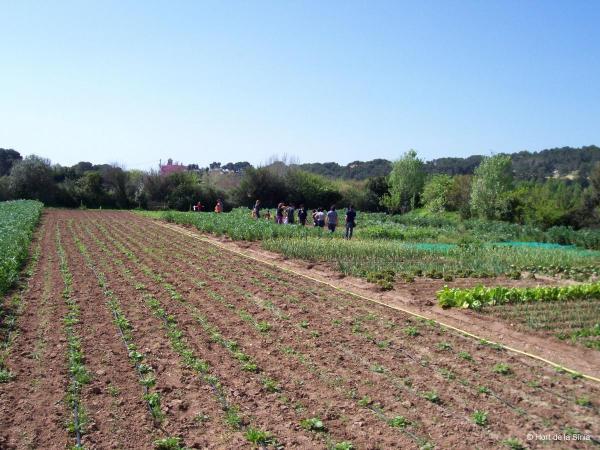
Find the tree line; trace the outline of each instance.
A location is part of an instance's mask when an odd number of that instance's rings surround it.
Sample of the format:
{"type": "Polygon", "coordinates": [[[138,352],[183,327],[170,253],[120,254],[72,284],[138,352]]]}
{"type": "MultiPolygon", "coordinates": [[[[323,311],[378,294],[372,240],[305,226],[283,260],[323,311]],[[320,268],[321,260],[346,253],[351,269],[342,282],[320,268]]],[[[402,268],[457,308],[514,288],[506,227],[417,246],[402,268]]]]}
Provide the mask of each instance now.
{"type": "MultiPolygon", "coordinates": [[[[575,180],[585,185],[593,167],[600,161],[600,148],[592,145],[579,148],[568,147],[548,149],[537,152],[525,151],[509,154],[515,179],[519,181],[542,181],[551,177],[563,177],[575,180]]],[[[375,159],[371,161],[355,161],[345,165],[341,165],[335,162],[300,164],[299,169],[333,178],[362,180],[380,176],[388,176],[392,169],[392,162],[385,159],[375,159]]],[[[472,175],[485,157],[481,155],[473,155],[465,158],[457,157],[446,157],[434,159],[424,163],[424,169],[427,174],[465,175],[472,175]]]]}
{"type": "MultiPolygon", "coordinates": [[[[200,169],[195,165],[185,172],[162,175],[157,171],[126,170],[115,165],[80,162],[70,167],[53,164],[48,160],[35,155],[24,158],[15,150],[0,149],[0,200],[22,198],[37,199],[52,206],[99,208],[136,208],[188,210],[199,201],[211,211],[218,199],[223,199],[226,209],[239,206],[251,207],[256,199],[260,199],[265,207],[274,207],[281,201],[312,207],[353,204],[361,211],[383,211],[402,214],[421,207],[434,214],[456,212],[462,217],[478,217],[533,225],[545,228],[562,225],[578,228],[600,225],[600,165],[595,160],[597,146],[570,153],[547,151],[544,157],[560,155],[566,162],[561,163],[569,173],[586,174],[585,178],[556,176],[539,178],[519,176],[515,161],[521,161],[526,157],[522,154],[464,158],[457,162],[454,158],[439,158],[436,171],[431,170],[431,162],[423,162],[412,149],[391,165],[388,174],[359,179],[334,178],[308,170],[307,165],[290,164],[276,160],[263,167],[254,167],[247,163],[212,163],[209,168],[200,169]],[[573,161],[586,161],[579,167],[573,161]]],[[[380,169],[383,160],[374,160],[380,169]]],[[[557,167],[554,161],[547,167],[557,167]]]]}
{"type": "Polygon", "coordinates": [[[419,159],[416,152],[411,150],[395,162],[388,178],[388,191],[381,197],[381,202],[391,213],[405,213],[420,206],[433,213],[457,212],[464,218],[472,217],[490,220],[500,220],[537,226],[544,229],[555,226],[596,227],[600,225],[600,162],[594,165],[584,183],[556,177],[525,181],[516,179],[512,158],[508,155],[498,155],[482,158],[471,174],[458,174],[453,176],[443,173],[427,174],[426,163],[419,159]]]}

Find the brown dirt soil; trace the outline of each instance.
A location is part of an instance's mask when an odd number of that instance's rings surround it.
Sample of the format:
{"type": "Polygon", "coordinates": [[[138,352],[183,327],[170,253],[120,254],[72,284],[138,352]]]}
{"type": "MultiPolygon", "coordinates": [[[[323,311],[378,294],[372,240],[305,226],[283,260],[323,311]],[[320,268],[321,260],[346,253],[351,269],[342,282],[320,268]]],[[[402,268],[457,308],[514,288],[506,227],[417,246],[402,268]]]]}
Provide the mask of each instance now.
{"type": "Polygon", "coordinates": [[[222,237],[216,237],[201,233],[194,228],[175,225],[156,221],[159,225],[195,234],[208,241],[263,260],[334,285],[341,288],[376,300],[393,307],[398,307],[422,315],[484,338],[524,352],[533,354],[562,366],[600,379],[600,352],[558,340],[557,338],[541,331],[524,330],[516,324],[511,324],[471,310],[451,309],[443,309],[437,306],[435,293],[446,284],[452,287],[471,287],[481,284],[488,286],[500,285],[507,286],[532,286],[550,284],[569,284],[571,281],[539,276],[536,280],[525,279],[513,280],[503,277],[483,279],[457,279],[451,282],[431,279],[416,279],[414,283],[397,282],[393,291],[382,292],[378,287],[359,278],[340,274],[334,267],[324,263],[315,263],[289,259],[279,254],[262,249],[258,243],[238,242],[222,237]]]}
{"type": "MultiPolygon", "coordinates": [[[[153,249],[149,252],[147,245],[150,244],[150,247],[155,247],[159,245],[152,245],[152,240],[157,238],[160,234],[164,234],[157,230],[156,234],[152,231],[150,231],[149,226],[143,223],[144,230],[141,235],[138,231],[139,236],[135,236],[132,229],[125,229],[121,231],[123,239],[129,239],[134,246],[136,241],[143,240],[143,234],[153,236],[148,242],[140,243],[138,247],[138,251],[143,251],[145,246],[148,254],[154,254],[155,250],[153,249]]],[[[551,399],[539,399],[539,393],[528,393],[533,397],[528,399],[533,405],[537,405],[538,408],[543,408],[545,405],[552,404],[553,400],[551,399]]],[[[163,253],[156,258],[165,258],[169,259],[171,254],[177,250],[173,247],[175,246],[176,236],[172,235],[169,235],[165,243],[169,248],[169,252],[163,253]]],[[[510,399],[514,398],[517,403],[523,401],[523,392],[519,392],[516,388],[512,391],[514,392],[507,394],[513,397],[505,397],[510,399]]],[[[183,240],[181,249],[189,248],[193,245],[186,239],[181,237],[183,240]]],[[[244,278],[237,280],[233,280],[229,279],[230,274],[228,271],[228,281],[237,284],[243,285],[244,282],[244,278]]],[[[234,261],[227,255],[226,262],[225,266],[230,267],[232,266],[234,261]]],[[[114,220],[111,222],[115,230],[113,234],[116,236],[117,234],[116,228],[120,226],[115,224],[118,222],[114,220]]],[[[533,369],[530,367],[525,367],[523,375],[524,380],[527,372],[533,369]]],[[[358,346],[357,349],[351,349],[353,350],[351,354],[354,355],[362,350],[358,346]]],[[[206,253],[206,247],[200,244],[198,244],[202,249],[203,252],[206,253]]],[[[547,374],[543,374],[539,376],[545,378],[550,378],[547,374]]],[[[207,271],[201,268],[198,272],[200,274],[207,271]]],[[[300,285],[299,280],[294,280],[296,287],[299,283],[300,285]]],[[[169,260],[169,266],[172,267],[174,263],[169,260]]],[[[190,267],[188,267],[185,273],[190,273],[190,267]]],[[[509,359],[511,361],[515,359],[514,357],[510,356],[509,359]]],[[[516,423],[520,422],[513,418],[512,420],[516,423]]],[[[192,252],[190,256],[194,256],[193,250],[189,250],[192,252]]],[[[236,272],[240,269],[236,270],[231,270],[231,272],[236,272]]],[[[546,409],[545,412],[549,413],[550,410],[546,409]]],[[[327,309],[325,309],[324,314],[327,314],[327,309]]],[[[274,298],[278,298],[276,294],[274,294],[274,298]]],[[[441,381],[445,384],[449,384],[445,381],[441,381]]],[[[506,391],[507,388],[510,392],[510,387],[506,387],[506,391]]],[[[314,307],[319,306],[318,305],[310,305],[314,307]]],[[[585,388],[579,394],[582,392],[586,392],[585,388]]],[[[133,252],[133,247],[129,247],[133,252]]],[[[481,349],[476,350],[481,353],[481,349]]],[[[562,400],[565,400],[567,397],[562,398],[562,400]]],[[[334,336],[332,340],[337,339],[334,336]]],[[[551,396],[555,394],[550,392],[551,396]]],[[[477,368],[472,371],[477,371],[477,368]]],[[[575,391],[573,391],[573,392],[575,396],[575,391]]],[[[272,285],[270,288],[273,289],[272,285]]],[[[569,388],[568,390],[573,390],[569,388]]],[[[559,395],[558,398],[561,398],[559,395]]],[[[421,377],[423,376],[421,373],[421,377]]],[[[542,386],[542,390],[544,389],[542,386]]]]}
{"type": "MultiPolygon", "coordinates": [[[[356,449],[419,448],[428,442],[445,449],[503,448],[502,440],[515,436],[529,448],[589,448],[594,444],[579,441],[555,442],[526,441],[526,433],[561,434],[567,426],[598,438],[600,431],[600,384],[559,373],[545,363],[486,345],[474,339],[382,305],[344,293],[269,265],[250,260],[190,236],[189,230],[148,220],[127,212],[55,211],[45,213],[41,238],[42,256],[24,299],[25,309],[18,322],[20,332],[7,363],[18,377],[0,387],[0,448],[64,448],[75,443],[64,426],[70,415],[63,400],[68,382],[65,335],[62,319],[66,313],[54,234],[58,225],[73,280],[73,296],[80,307],[80,323],[76,326],[93,380],[81,396],[92,425],[83,440],[87,448],[153,448],[153,439],[177,435],[188,448],[253,448],[243,435],[250,427],[270,432],[284,448],[331,448],[336,442],[351,441],[356,449]],[[165,419],[159,427],[153,426],[138,380],[107,305],[106,289],[111,290],[133,328],[133,340],[154,370],[165,419]],[[194,355],[206,362],[229,404],[238,406],[243,423],[237,430],[225,423],[225,415],[213,388],[184,364],[166,332],[163,321],[152,313],[148,299],[157,301],[194,355]],[[322,418],[326,432],[304,430],[300,421],[313,417],[322,418]],[[488,424],[478,427],[471,417],[476,410],[488,412],[488,424]],[[401,415],[409,424],[392,428],[387,421],[401,415]],[[505,376],[493,371],[500,363],[509,365],[505,376]],[[96,277],[102,271],[108,286],[100,288],[96,277]],[[80,250],[82,243],[92,257],[87,261],[80,250]],[[581,398],[589,398],[593,406],[577,405],[581,398]],[[269,390],[266,380],[271,380],[277,387],[269,390]]],[[[369,284],[351,277],[340,279],[335,272],[321,265],[308,268],[305,262],[291,261],[250,246],[241,251],[372,298],[465,327],[494,341],[527,338],[527,346],[538,345],[548,352],[549,345],[508,329],[493,329],[497,324],[463,312],[442,311],[413,299],[431,296],[437,287],[425,280],[391,293],[374,292],[369,284]]],[[[237,244],[217,241],[221,245],[240,251],[237,244]]]]}
{"type": "Polygon", "coordinates": [[[0,385],[0,447],[9,449],[16,448],[42,448],[48,445],[58,448],[65,448],[70,440],[65,431],[65,423],[68,419],[67,406],[64,401],[65,391],[68,381],[66,361],[66,338],[62,326],[52,326],[53,318],[62,318],[66,313],[66,308],[61,296],[63,283],[58,267],[56,250],[53,233],[57,218],[54,214],[44,214],[38,238],[41,242],[41,253],[36,272],[30,280],[28,289],[23,296],[24,308],[18,324],[20,334],[16,337],[7,360],[7,365],[15,376],[13,381],[0,385]]]}

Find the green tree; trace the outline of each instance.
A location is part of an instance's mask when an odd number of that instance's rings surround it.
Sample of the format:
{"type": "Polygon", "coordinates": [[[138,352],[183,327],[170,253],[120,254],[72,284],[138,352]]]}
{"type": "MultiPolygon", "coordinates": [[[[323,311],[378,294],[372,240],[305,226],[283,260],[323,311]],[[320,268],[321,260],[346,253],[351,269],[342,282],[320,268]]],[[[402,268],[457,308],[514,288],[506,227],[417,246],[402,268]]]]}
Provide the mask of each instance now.
{"type": "Polygon", "coordinates": [[[425,179],[424,162],[417,157],[417,153],[413,150],[409,150],[398,160],[393,163],[393,167],[388,179],[389,193],[384,195],[382,199],[382,205],[386,207],[393,213],[400,212],[402,213],[414,208],[419,205],[419,198],[424,186],[425,179]]]}
{"type": "Polygon", "coordinates": [[[504,155],[497,155],[484,158],[480,165],[476,168],[471,191],[471,212],[476,216],[488,219],[501,219],[505,217],[509,211],[509,200],[508,195],[513,186],[513,180],[511,162],[510,156],[504,155]]]}
{"type": "Polygon", "coordinates": [[[244,172],[239,186],[234,193],[234,197],[237,203],[241,205],[250,206],[254,205],[255,200],[260,199],[264,207],[273,207],[286,198],[288,193],[284,178],[268,168],[263,167],[259,168],[248,167],[244,172]]]}
{"type": "Polygon", "coordinates": [[[303,204],[309,207],[322,207],[326,208],[340,201],[342,196],[336,187],[333,182],[320,175],[315,174],[295,169],[291,169],[286,175],[285,179],[286,189],[288,193],[287,200],[296,204],[303,204]]]}
{"type": "Polygon", "coordinates": [[[429,178],[425,184],[422,196],[424,206],[429,210],[433,212],[442,212],[449,209],[449,202],[450,194],[454,184],[453,180],[449,175],[443,174],[437,174],[429,178]]]}
{"type": "Polygon", "coordinates": [[[53,203],[54,198],[54,194],[56,186],[49,160],[40,157],[35,155],[31,155],[20,161],[14,164],[11,170],[9,185],[13,198],[32,199],[39,200],[47,204],[53,203]]]}
{"type": "Polygon", "coordinates": [[[74,196],[78,204],[91,208],[97,208],[101,206],[105,206],[108,202],[108,196],[104,188],[101,175],[98,171],[88,171],[75,182],[74,191],[74,196]]]}
{"type": "Polygon", "coordinates": [[[518,222],[537,226],[545,229],[553,226],[570,225],[575,213],[583,206],[582,188],[578,183],[567,183],[563,180],[551,179],[542,183],[530,182],[521,183],[511,196],[514,200],[514,220],[518,222]]]}
{"type": "Polygon", "coordinates": [[[458,211],[462,218],[466,218],[470,216],[470,202],[473,175],[455,175],[453,179],[452,187],[448,193],[448,210],[453,211],[458,211]]]}
{"type": "Polygon", "coordinates": [[[11,199],[10,184],[10,178],[7,176],[0,176],[0,201],[4,201],[9,200],[11,199]]]}
{"type": "Polygon", "coordinates": [[[12,168],[15,163],[22,160],[21,155],[16,151],[12,149],[4,149],[0,148],[0,176],[4,176],[9,174],[12,168]]]}
{"type": "Polygon", "coordinates": [[[169,208],[184,211],[190,210],[192,205],[202,200],[202,190],[200,184],[200,179],[198,175],[194,173],[182,172],[184,173],[175,173],[168,176],[171,187],[167,196],[167,201],[169,208]]]}
{"type": "Polygon", "coordinates": [[[600,163],[597,163],[590,172],[588,180],[589,184],[583,195],[583,205],[575,214],[576,226],[595,227],[600,224],[600,163]]]}

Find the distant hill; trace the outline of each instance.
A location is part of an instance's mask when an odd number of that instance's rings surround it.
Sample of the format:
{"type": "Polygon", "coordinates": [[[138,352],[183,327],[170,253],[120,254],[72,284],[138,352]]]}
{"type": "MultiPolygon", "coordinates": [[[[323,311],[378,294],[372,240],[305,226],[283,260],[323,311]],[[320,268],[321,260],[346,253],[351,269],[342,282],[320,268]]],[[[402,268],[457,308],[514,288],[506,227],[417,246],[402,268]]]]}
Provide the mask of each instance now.
{"type": "MultiPolygon", "coordinates": [[[[507,155],[512,158],[515,177],[520,180],[542,180],[547,178],[554,177],[585,180],[589,174],[594,165],[600,162],[600,147],[594,146],[588,146],[579,148],[568,147],[548,149],[537,152],[524,151],[507,155]]],[[[367,162],[355,161],[344,166],[334,162],[301,164],[296,166],[304,170],[332,178],[353,179],[361,180],[372,177],[389,175],[393,163],[384,159],[375,159],[367,162]]],[[[481,155],[474,155],[466,158],[454,157],[447,157],[435,159],[425,163],[425,169],[427,173],[432,174],[444,173],[449,175],[472,174],[483,158],[481,155]]]]}
{"type": "Polygon", "coordinates": [[[343,166],[335,162],[317,163],[310,163],[297,165],[297,167],[303,170],[332,178],[353,179],[357,180],[380,176],[385,176],[390,173],[392,165],[390,161],[383,159],[376,159],[364,162],[360,161],[355,161],[343,166]]]}

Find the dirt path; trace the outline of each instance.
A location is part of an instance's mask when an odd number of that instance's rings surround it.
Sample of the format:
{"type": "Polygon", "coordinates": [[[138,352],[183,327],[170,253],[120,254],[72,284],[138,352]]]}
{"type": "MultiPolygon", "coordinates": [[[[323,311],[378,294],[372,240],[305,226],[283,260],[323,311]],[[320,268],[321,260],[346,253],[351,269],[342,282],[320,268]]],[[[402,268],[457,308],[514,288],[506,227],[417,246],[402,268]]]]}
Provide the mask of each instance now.
{"type": "MultiPolygon", "coordinates": [[[[385,305],[392,297],[371,291],[361,280],[336,278],[334,272],[247,248],[240,249],[272,264],[266,264],[216,246],[186,229],[171,227],[125,212],[47,211],[39,238],[43,253],[24,299],[24,310],[18,321],[20,332],[7,361],[16,378],[0,387],[0,448],[66,448],[75,442],[66,425],[71,415],[64,400],[69,380],[66,357],[64,285],[58,261],[60,255],[73,279],[70,297],[80,309],[75,327],[92,381],[82,389],[81,402],[90,417],[82,442],[89,449],[120,448],[152,449],[154,439],[177,437],[188,448],[230,449],[283,446],[290,449],[329,449],[346,442],[358,449],[417,448],[500,448],[506,438],[517,438],[524,444],[527,431],[542,434],[572,430],[595,437],[600,435],[600,385],[559,372],[543,362],[500,349],[385,305]],[[154,377],[151,389],[160,396],[161,422],[152,420],[137,370],[131,359],[133,350],[140,352],[154,377]],[[130,327],[132,347],[126,349],[113,315],[117,306],[130,327]],[[376,303],[314,281],[318,279],[376,298],[376,303]],[[309,274],[312,279],[282,269],[309,274]]],[[[572,442],[568,448],[590,448],[590,442],[572,442]]],[[[547,448],[546,443],[527,442],[528,449],[547,448]]],[[[410,300],[394,299],[406,309],[410,300]]],[[[238,252],[239,246],[228,243],[228,247],[238,252]]]]}
{"type": "Polygon", "coordinates": [[[58,448],[65,448],[70,441],[65,429],[65,424],[68,419],[68,410],[64,399],[67,382],[66,339],[61,321],[66,314],[66,308],[62,300],[63,282],[58,269],[56,247],[53,233],[57,217],[53,214],[44,214],[40,230],[37,234],[41,245],[41,254],[36,273],[30,280],[28,290],[23,297],[24,309],[18,320],[19,331],[8,359],[8,365],[15,378],[12,382],[0,385],[0,447],[10,449],[41,448],[50,441],[58,448]]]}
{"type": "Polygon", "coordinates": [[[435,292],[443,286],[444,282],[436,280],[424,280],[415,285],[397,285],[393,291],[380,292],[374,286],[359,278],[348,276],[343,277],[335,270],[323,264],[316,264],[288,259],[279,254],[264,250],[254,244],[228,240],[224,238],[219,239],[199,232],[191,228],[155,221],[160,225],[187,235],[194,235],[227,249],[289,269],[301,274],[378,301],[389,306],[396,307],[439,321],[481,337],[527,353],[535,355],[575,371],[600,378],[600,352],[594,350],[567,344],[555,339],[519,331],[501,321],[486,318],[467,310],[453,309],[442,309],[435,303],[435,292]]]}

